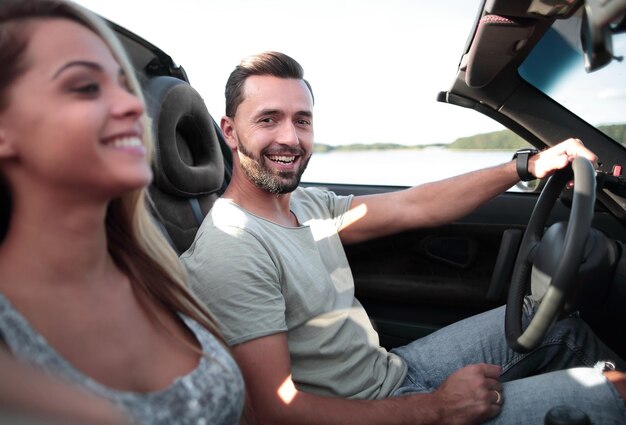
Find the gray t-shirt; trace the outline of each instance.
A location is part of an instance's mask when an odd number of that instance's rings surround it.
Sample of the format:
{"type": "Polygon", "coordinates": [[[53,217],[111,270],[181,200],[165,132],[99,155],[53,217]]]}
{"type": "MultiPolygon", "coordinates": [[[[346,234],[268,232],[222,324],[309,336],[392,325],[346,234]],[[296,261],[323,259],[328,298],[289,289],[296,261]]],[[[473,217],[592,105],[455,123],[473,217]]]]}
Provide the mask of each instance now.
{"type": "Polygon", "coordinates": [[[286,332],[292,365],[292,378],[300,390],[325,395],[364,399],[386,398],[402,381],[406,373],[406,366],[400,358],[380,347],[378,337],[364,309],[354,295],[354,281],[338,233],[352,198],[313,188],[299,189],[292,193],[290,208],[302,225],[295,228],[282,226],[254,215],[226,199],[218,200],[201,226],[191,247],[181,257],[188,270],[192,288],[219,320],[228,343],[234,345],[272,334],[286,332]]]}
{"type": "Polygon", "coordinates": [[[0,293],[0,338],[14,355],[42,368],[46,371],[74,382],[81,387],[110,401],[131,417],[136,423],[148,425],[169,425],[173,424],[196,425],[234,425],[238,423],[242,409],[244,396],[243,381],[240,371],[232,358],[209,331],[193,320],[181,315],[186,325],[195,335],[204,353],[197,367],[186,375],[176,378],[167,389],[146,393],[128,392],[111,389],[85,375],[60,356],[12,305],[4,295],[0,293]]]}

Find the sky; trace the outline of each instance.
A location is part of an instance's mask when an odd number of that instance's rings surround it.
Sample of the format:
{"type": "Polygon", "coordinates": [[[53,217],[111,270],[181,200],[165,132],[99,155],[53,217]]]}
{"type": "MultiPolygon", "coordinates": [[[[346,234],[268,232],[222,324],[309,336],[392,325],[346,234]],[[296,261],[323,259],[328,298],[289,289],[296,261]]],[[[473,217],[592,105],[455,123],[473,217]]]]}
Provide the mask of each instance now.
{"type": "Polygon", "coordinates": [[[312,84],[316,102],[314,112],[315,142],[335,145],[350,143],[400,143],[409,145],[452,142],[458,137],[503,129],[500,125],[476,112],[436,101],[437,92],[447,90],[452,84],[463,49],[478,10],[478,0],[228,0],[77,0],[81,4],[146,39],[163,50],[186,70],[191,84],[203,97],[212,116],[218,123],[224,112],[224,85],[230,73],[243,57],[266,50],[282,51],[296,59],[305,68],[305,77],[312,84]]]}

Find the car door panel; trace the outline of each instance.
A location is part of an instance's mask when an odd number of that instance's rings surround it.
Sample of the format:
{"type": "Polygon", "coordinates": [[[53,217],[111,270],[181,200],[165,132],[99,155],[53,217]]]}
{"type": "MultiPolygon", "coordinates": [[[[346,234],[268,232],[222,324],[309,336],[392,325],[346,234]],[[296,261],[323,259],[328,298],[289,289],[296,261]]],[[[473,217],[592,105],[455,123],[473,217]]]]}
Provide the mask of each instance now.
{"type": "MultiPolygon", "coordinates": [[[[354,276],[357,297],[365,307],[378,330],[382,345],[388,348],[407,343],[446,325],[505,303],[509,281],[518,246],[537,199],[538,193],[519,193],[507,192],[490,201],[459,221],[440,227],[415,230],[346,246],[346,251],[354,276]]],[[[399,189],[358,185],[323,185],[339,194],[367,194],[399,189]]],[[[593,226],[613,235],[623,232],[622,226],[606,214],[599,212],[593,226]]],[[[566,203],[556,202],[549,224],[567,219],[569,212],[566,203]]]]}

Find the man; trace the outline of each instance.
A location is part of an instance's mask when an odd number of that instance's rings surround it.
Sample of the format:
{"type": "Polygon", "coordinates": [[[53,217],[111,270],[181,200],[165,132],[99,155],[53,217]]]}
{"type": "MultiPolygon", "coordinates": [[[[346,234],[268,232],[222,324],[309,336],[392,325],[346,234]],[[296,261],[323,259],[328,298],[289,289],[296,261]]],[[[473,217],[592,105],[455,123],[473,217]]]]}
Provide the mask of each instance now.
{"type": "MultiPolygon", "coordinates": [[[[599,359],[616,358],[579,319],[571,318],[559,322],[550,332],[550,343],[525,356],[507,349],[503,332],[503,308],[491,311],[448,327],[391,353],[379,346],[378,339],[362,306],[354,296],[354,285],[342,244],[354,243],[418,227],[435,226],[454,221],[513,185],[519,179],[514,162],[397,192],[372,196],[342,197],[322,190],[297,188],[313,149],[313,94],[298,63],[282,53],[267,52],[246,59],[233,71],[226,85],[226,114],[220,126],[234,157],[232,180],[222,198],[217,201],[199,230],[194,243],[183,256],[194,290],[223,324],[223,332],[245,376],[252,404],[260,424],[474,424],[493,418],[504,423],[542,423],[546,410],[560,404],[575,404],[589,411],[598,423],[618,423],[626,419],[616,387],[608,384],[601,372],[590,367],[520,379],[533,374],[575,366],[592,366],[599,359]],[[581,391],[580,379],[592,387],[581,391]]],[[[574,138],[529,158],[527,171],[541,178],[566,165],[573,156],[582,155],[595,162],[596,156],[574,138]]],[[[614,381],[625,377],[613,372],[614,381]]]]}

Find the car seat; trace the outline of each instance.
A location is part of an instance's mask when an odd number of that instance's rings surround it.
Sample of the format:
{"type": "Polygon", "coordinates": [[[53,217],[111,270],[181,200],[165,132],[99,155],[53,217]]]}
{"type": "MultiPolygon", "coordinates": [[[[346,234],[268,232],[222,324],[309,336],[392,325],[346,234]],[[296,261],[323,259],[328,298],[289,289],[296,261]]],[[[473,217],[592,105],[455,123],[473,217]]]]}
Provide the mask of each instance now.
{"type": "Polygon", "coordinates": [[[225,166],[224,157],[230,154],[224,142],[219,128],[209,113],[201,96],[185,81],[170,76],[156,76],[143,83],[147,112],[151,119],[155,150],[152,167],[154,175],[153,182],[148,190],[154,216],[172,245],[180,255],[190,246],[203,219],[225,188],[230,174],[230,167],[225,166]]]}

